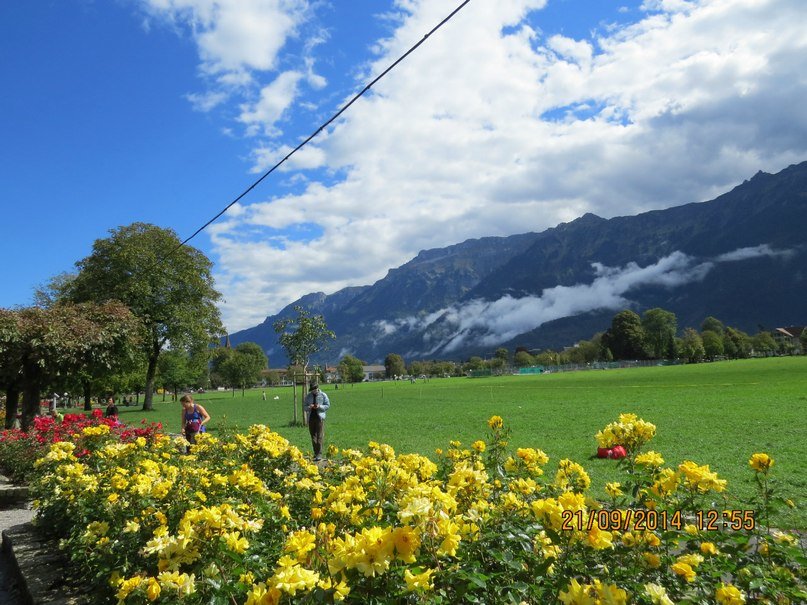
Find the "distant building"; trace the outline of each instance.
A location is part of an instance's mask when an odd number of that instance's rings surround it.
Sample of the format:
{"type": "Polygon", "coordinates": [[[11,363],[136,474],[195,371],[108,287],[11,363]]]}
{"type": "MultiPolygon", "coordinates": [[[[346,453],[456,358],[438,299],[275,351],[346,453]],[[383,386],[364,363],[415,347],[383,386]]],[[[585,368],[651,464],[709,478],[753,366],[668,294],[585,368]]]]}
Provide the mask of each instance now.
{"type": "Polygon", "coordinates": [[[364,373],[364,380],[366,381],[384,379],[386,376],[386,367],[383,365],[363,365],[362,369],[364,373]]]}
{"type": "Polygon", "coordinates": [[[772,332],[773,338],[779,343],[781,342],[791,344],[797,348],[801,348],[801,343],[800,339],[802,334],[806,328],[805,326],[791,326],[787,327],[775,328],[772,332]]]}

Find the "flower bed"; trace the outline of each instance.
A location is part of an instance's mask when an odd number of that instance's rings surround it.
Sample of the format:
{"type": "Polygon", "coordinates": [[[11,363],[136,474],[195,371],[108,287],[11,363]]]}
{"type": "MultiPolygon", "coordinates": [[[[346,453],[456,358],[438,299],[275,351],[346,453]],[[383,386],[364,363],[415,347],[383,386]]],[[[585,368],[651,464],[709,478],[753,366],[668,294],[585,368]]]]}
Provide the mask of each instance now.
{"type": "Polygon", "coordinates": [[[773,501],[770,475],[773,459],[756,452],[748,462],[760,488],[757,500],[740,510],[726,512],[719,503],[728,486],[707,467],[688,460],[666,468],[661,453],[641,451],[656,431],[651,424],[623,414],[619,438],[628,447],[624,482],[608,484],[609,501],[599,502],[588,495],[590,480],[582,465],[561,459],[556,473],[544,473],[549,460],[545,452],[530,448],[508,450],[509,431],[500,417],[490,418],[488,436],[466,448],[456,441],[437,453],[437,463],[419,454],[397,455],[390,446],[371,442],[365,451],[331,449],[329,463],[320,469],[283,438],[261,425],[222,439],[202,434],[191,455],[182,455],[184,442],[164,436],[126,438],[100,425],[86,426],[53,444],[37,463],[33,487],[40,526],[54,535],[101,600],[135,603],[333,603],[563,603],[568,604],[800,602],[804,600],[803,553],[795,537],[764,527],[773,501]]]}

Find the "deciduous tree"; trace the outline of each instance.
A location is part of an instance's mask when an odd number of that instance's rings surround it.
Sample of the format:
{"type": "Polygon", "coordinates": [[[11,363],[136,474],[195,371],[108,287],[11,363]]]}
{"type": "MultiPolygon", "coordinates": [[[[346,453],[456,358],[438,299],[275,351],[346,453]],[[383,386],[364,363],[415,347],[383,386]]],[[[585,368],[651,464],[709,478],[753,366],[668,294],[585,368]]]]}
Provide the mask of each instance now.
{"type": "Polygon", "coordinates": [[[700,335],[692,328],[686,328],[681,339],[680,352],[681,356],[691,363],[695,363],[701,361],[705,354],[703,343],[700,335]]]}
{"type": "Polygon", "coordinates": [[[355,357],[350,355],[343,356],[338,365],[340,375],[345,382],[353,383],[362,381],[364,377],[363,362],[355,357]]]}
{"type": "Polygon", "coordinates": [[[715,332],[710,330],[707,330],[701,334],[702,341],[704,350],[704,354],[707,359],[714,360],[715,358],[724,354],[723,340],[721,336],[715,332]]]}
{"type": "Polygon", "coordinates": [[[535,359],[529,352],[521,350],[515,353],[514,358],[514,365],[519,368],[531,366],[535,364],[535,359]]]}
{"type": "Polygon", "coordinates": [[[72,301],[100,301],[119,300],[126,304],[142,323],[145,336],[142,341],[147,364],[143,410],[151,410],[155,378],[159,356],[169,343],[173,348],[192,349],[215,341],[223,331],[216,303],[221,297],[213,285],[211,261],[200,251],[189,246],[182,246],[174,231],[141,222],[111,230],[109,238],[96,240],[91,254],[76,264],[79,271],[76,277],[65,285],[65,294],[72,301]]]}
{"type": "MultiPolygon", "coordinates": [[[[63,380],[65,376],[80,373],[95,377],[111,374],[131,361],[133,353],[139,342],[140,324],[127,307],[116,301],[99,305],[91,303],[76,304],[62,303],[49,308],[31,307],[13,311],[1,310],[0,319],[0,374],[11,387],[12,394],[23,394],[22,428],[27,431],[37,413],[43,389],[63,380]]],[[[8,405],[6,423],[13,422],[18,397],[8,405]]]]}
{"type": "Polygon", "coordinates": [[[222,365],[221,370],[231,387],[241,387],[243,397],[246,388],[256,384],[261,378],[261,372],[268,367],[268,359],[262,348],[255,342],[245,342],[237,345],[232,354],[226,358],[222,365]]]}
{"type": "Polygon", "coordinates": [[[391,353],[386,356],[384,363],[387,377],[391,378],[395,376],[403,376],[406,372],[406,367],[403,359],[399,354],[391,353]]]}
{"type": "Polygon", "coordinates": [[[616,314],[612,320],[611,327],[603,334],[603,346],[609,349],[615,359],[642,359],[646,356],[645,349],[645,335],[640,316],[634,312],[627,309],[616,314]]]}
{"type": "Polygon", "coordinates": [[[671,356],[670,353],[674,351],[674,345],[677,328],[677,319],[674,313],[660,308],[653,308],[644,312],[642,317],[641,324],[644,331],[646,345],[651,357],[655,359],[660,359],[671,356]]]}

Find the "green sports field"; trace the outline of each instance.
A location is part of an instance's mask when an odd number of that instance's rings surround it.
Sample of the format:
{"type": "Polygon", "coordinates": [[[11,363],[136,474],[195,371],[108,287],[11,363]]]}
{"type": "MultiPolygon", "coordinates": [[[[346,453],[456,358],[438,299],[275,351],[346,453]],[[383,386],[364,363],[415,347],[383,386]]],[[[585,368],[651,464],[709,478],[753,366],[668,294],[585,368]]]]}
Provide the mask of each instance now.
{"type": "MultiPolygon", "coordinates": [[[[368,383],[335,387],[324,385],[333,405],[328,414],[326,441],[341,448],[362,448],[371,440],[391,444],[398,453],[416,452],[427,455],[457,439],[466,445],[485,436],[487,419],[496,413],[512,428],[512,447],[538,447],[550,455],[549,473],[562,457],[582,462],[592,477],[595,492],[600,495],[605,481],[620,480],[613,461],[588,458],[596,451],[595,433],[623,412],[632,412],[657,426],[657,434],[648,448],[661,452],[669,466],[688,459],[707,465],[728,481],[731,497],[748,497],[753,491],[753,478],[747,462],[753,452],[766,452],[776,460],[772,473],[779,483],[781,494],[792,499],[798,508],[785,510],[776,517],[781,526],[807,528],[807,427],[807,357],[788,357],[663,367],[592,371],[549,375],[435,379],[429,381],[368,383]]],[[[224,427],[244,427],[256,423],[267,424],[307,452],[311,447],[306,428],[288,426],[292,415],[292,388],[266,388],[267,401],[262,401],[260,389],[235,394],[215,392],[195,396],[210,412],[212,434],[224,427]]],[[[180,431],[180,405],[155,397],[155,412],[145,413],[138,408],[122,408],[121,420],[132,423],[144,418],[164,422],[168,431],[180,431]]]]}

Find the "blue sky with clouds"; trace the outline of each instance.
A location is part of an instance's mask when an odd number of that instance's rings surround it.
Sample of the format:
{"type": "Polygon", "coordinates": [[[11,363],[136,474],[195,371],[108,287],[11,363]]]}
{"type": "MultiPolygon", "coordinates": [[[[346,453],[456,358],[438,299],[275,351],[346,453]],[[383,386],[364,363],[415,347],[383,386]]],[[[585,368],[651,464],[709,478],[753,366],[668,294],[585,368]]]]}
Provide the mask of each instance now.
{"type": "MultiPolygon", "coordinates": [[[[539,231],[589,212],[610,217],[712,198],[760,170],[773,172],[807,158],[807,38],[802,27],[807,13],[803,0],[473,0],[451,21],[283,169],[271,176],[192,243],[214,260],[224,319],[230,332],[253,325],[304,294],[372,283],[422,250],[483,236],[539,231]]],[[[188,237],[459,4],[459,0],[32,0],[0,3],[0,195],[2,210],[0,307],[30,303],[33,287],[74,266],[109,229],[136,221],[152,222],[188,237]]]]}

